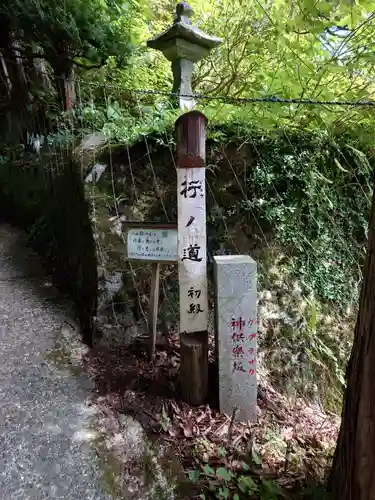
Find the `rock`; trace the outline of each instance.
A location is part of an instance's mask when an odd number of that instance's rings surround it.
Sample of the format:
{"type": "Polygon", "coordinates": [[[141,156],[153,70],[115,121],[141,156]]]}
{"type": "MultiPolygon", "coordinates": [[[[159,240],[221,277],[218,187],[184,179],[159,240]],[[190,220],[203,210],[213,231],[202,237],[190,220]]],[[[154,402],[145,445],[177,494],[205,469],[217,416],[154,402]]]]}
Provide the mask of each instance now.
{"type": "Polygon", "coordinates": [[[84,171],[91,165],[95,162],[95,160],[102,150],[107,140],[105,136],[101,133],[95,132],[84,137],[81,142],[73,151],[73,156],[83,167],[84,171]]]}
{"type": "Polygon", "coordinates": [[[264,301],[271,301],[273,297],[272,294],[272,292],[268,290],[263,290],[263,291],[259,293],[259,300],[264,301]]]}
{"type": "Polygon", "coordinates": [[[93,166],[93,167],[91,171],[87,176],[85,179],[85,183],[97,182],[100,178],[103,173],[106,169],[108,165],[97,163],[93,166]]]}

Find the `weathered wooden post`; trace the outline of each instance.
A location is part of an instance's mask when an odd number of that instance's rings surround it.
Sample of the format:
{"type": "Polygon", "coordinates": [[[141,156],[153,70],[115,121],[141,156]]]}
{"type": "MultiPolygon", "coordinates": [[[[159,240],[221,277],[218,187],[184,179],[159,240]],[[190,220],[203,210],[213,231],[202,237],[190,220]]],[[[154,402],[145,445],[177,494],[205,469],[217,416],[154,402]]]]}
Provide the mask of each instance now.
{"type": "Polygon", "coordinates": [[[178,239],[180,306],[180,384],[183,397],[192,404],[199,404],[203,402],[207,394],[208,376],[208,344],[207,329],[208,319],[206,241],[206,207],[205,184],[205,132],[206,118],[203,114],[196,111],[192,111],[181,116],[176,122],[177,146],[177,186],[178,208],[178,239]]]}
{"type": "Polygon", "coordinates": [[[177,187],[178,209],[178,257],[180,300],[180,340],[181,350],[180,381],[182,394],[185,400],[192,404],[202,404],[207,396],[208,364],[207,326],[208,320],[206,242],[205,154],[205,127],[208,119],[199,111],[192,111],[195,105],[192,89],[192,78],[194,63],[207,56],[210,50],[221,43],[221,39],[207,35],[191,24],[192,10],[186,2],[177,3],[175,23],[168,30],[148,42],[149,47],[162,51],[166,58],[171,61],[174,80],[173,91],[174,100],[178,102],[181,109],[190,111],[180,116],[175,125],[177,138],[177,187]]]}

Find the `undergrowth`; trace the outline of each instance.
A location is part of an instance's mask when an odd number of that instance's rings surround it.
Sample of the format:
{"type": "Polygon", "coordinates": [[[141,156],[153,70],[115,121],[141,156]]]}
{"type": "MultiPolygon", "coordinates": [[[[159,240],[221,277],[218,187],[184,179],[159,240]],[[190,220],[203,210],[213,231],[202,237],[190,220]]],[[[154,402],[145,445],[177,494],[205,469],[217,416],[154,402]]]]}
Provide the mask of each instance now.
{"type": "Polygon", "coordinates": [[[245,462],[239,463],[239,470],[235,473],[225,467],[221,466],[214,468],[207,464],[201,467],[201,470],[193,470],[189,471],[189,479],[194,483],[199,480],[203,481],[207,484],[205,493],[200,494],[201,500],[207,500],[210,498],[221,500],[225,500],[229,499],[236,500],[255,498],[263,500],[276,500],[288,497],[283,490],[276,482],[261,476],[255,478],[251,474],[250,466],[245,462]]]}
{"type": "Polygon", "coordinates": [[[297,499],[314,500],[331,500],[329,493],[321,486],[296,486],[287,488],[280,485],[275,478],[269,477],[262,472],[262,464],[261,459],[256,453],[252,452],[247,459],[239,461],[235,470],[229,467],[225,464],[226,448],[220,448],[219,455],[224,462],[214,467],[208,464],[202,464],[199,469],[192,469],[188,471],[188,477],[192,484],[197,485],[203,492],[196,497],[205,500],[293,500],[297,499]]]}
{"type": "Polygon", "coordinates": [[[345,370],[353,339],[356,310],[355,305],[344,308],[339,304],[328,303],[315,295],[302,285],[292,272],[285,257],[275,248],[261,260],[263,265],[262,274],[263,285],[260,289],[259,298],[259,354],[264,376],[269,377],[273,385],[280,388],[293,399],[301,396],[335,413],[340,413],[343,390],[345,386],[345,370]]]}

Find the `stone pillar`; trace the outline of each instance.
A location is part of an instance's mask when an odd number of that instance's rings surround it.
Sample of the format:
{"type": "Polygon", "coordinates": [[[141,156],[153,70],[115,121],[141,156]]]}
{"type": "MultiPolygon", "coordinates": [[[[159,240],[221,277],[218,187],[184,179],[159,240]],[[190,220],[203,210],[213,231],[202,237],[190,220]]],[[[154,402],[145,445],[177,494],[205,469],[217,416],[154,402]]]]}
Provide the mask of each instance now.
{"type": "Polygon", "coordinates": [[[231,416],[236,407],[236,420],[256,422],[257,394],[257,264],[250,256],[242,255],[235,256],[214,256],[215,306],[215,317],[216,351],[218,366],[219,394],[220,410],[231,416]]]}
{"type": "Polygon", "coordinates": [[[174,103],[182,109],[193,109],[196,103],[193,97],[192,82],[191,84],[194,67],[194,63],[186,59],[177,59],[172,62],[173,84],[172,90],[174,103]]]}

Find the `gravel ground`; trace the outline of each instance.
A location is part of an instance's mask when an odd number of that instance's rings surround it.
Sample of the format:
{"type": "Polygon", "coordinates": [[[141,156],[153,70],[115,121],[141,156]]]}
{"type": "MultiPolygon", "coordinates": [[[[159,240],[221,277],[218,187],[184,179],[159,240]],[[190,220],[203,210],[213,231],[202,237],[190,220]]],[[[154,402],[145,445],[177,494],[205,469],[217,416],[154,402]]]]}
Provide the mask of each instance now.
{"type": "Polygon", "coordinates": [[[0,461],[0,496],[1,500],[46,499],[83,500],[100,500],[115,498],[106,486],[104,474],[97,455],[90,439],[90,425],[96,411],[86,403],[93,389],[91,381],[82,373],[67,368],[60,350],[57,346],[59,337],[66,324],[64,320],[69,314],[63,305],[57,306],[60,301],[58,293],[48,282],[37,257],[26,248],[23,234],[8,226],[0,225],[0,461]]]}

